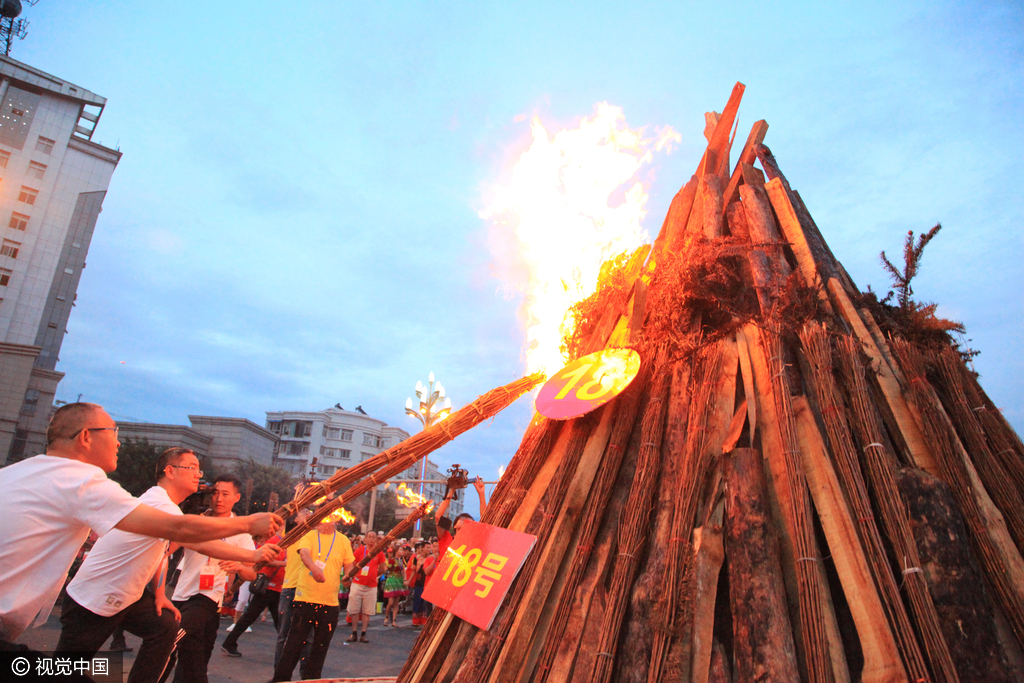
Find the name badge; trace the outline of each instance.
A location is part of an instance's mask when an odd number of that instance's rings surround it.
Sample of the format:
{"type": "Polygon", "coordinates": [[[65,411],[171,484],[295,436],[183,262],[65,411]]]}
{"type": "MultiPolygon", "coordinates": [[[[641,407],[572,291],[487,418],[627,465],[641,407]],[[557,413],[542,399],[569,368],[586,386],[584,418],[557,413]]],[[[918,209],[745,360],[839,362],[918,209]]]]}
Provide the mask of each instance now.
{"type": "Polygon", "coordinates": [[[315,564],[319,569],[324,570],[326,566],[326,562],[322,561],[319,560],[315,562],[315,564]]]}
{"type": "Polygon", "coordinates": [[[369,566],[364,566],[361,570],[361,572],[360,572],[362,576],[368,576],[369,574],[369,566]]]}
{"type": "Polygon", "coordinates": [[[214,571],[208,564],[200,569],[199,580],[199,586],[200,590],[210,590],[214,589],[215,575],[214,571]]]}

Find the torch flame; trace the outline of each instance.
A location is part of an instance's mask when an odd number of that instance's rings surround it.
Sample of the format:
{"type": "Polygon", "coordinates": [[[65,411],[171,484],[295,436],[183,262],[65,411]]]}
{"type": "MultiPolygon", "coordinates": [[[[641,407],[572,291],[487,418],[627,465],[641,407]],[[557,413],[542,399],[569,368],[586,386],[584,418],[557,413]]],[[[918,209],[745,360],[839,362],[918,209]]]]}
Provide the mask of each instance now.
{"type": "Polygon", "coordinates": [[[329,518],[331,522],[335,522],[336,523],[340,521],[347,525],[353,524],[356,520],[355,515],[343,507],[341,507],[332,512],[329,518]]]}
{"type": "MultiPolygon", "coordinates": [[[[397,495],[399,503],[408,507],[417,507],[425,503],[429,502],[429,499],[417,493],[403,483],[398,486],[397,495]]],[[[432,509],[432,503],[428,509],[432,509]]]]}
{"type": "MultiPolygon", "coordinates": [[[[506,284],[525,295],[520,311],[527,329],[526,357],[529,374],[538,371],[554,372],[566,363],[559,349],[569,323],[565,318],[571,306],[595,292],[601,265],[610,258],[634,250],[650,238],[640,225],[648,196],[641,182],[632,180],[643,165],[652,161],[653,151],[671,151],[671,142],[680,142],[682,137],[668,126],[659,131],[656,139],[643,138],[644,129],[629,129],[621,108],[600,102],[592,118],[584,118],[577,128],[557,131],[552,137],[535,115],[531,122],[532,146],[518,159],[507,182],[494,188],[494,198],[479,215],[492,223],[492,237],[499,241],[507,240],[513,232],[520,262],[506,284]]],[[[495,246],[495,257],[502,258],[506,245],[495,246]]]]}

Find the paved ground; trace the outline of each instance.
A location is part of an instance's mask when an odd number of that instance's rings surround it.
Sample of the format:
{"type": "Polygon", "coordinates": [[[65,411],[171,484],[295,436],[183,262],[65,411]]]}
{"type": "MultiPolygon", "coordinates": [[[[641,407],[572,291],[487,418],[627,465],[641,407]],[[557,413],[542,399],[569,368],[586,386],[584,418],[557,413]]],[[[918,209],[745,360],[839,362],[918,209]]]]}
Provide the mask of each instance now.
{"type": "MultiPolygon", "coordinates": [[[[323,678],[359,678],[377,676],[396,676],[400,671],[419,633],[419,629],[411,629],[409,616],[399,617],[399,628],[383,627],[383,617],[379,615],[371,618],[368,636],[370,644],[344,642],[350,633],[342,614],[336,636],[332,641],[323,670],[323,678]]],[[[223,620],[215,649],[209,665],[209,679],[211,683],[239,682],[244,683],[266,683],[272,675],[276,633],[268,616],[267,623],[257,622],[252,627],[253,632],[244,634],[239,640],[238,649],[244,655],[240,658],[229,658],[221,652],[220,646],[230,621],[223,620]]],[[[52,651],[58,639],[60,630],[59,611],[55,609],[47,624],[37,629],[28,629],[18,641],[38,651],[52,651]]],[[[125,654],[125,679],[134,659],[135,652],[125,654]]],[[[137,651],[140,640],[131,634],[126,634],[128,645],[137,651]]],[[[293,676],[298,677],[298,666],[293,676]]]]}

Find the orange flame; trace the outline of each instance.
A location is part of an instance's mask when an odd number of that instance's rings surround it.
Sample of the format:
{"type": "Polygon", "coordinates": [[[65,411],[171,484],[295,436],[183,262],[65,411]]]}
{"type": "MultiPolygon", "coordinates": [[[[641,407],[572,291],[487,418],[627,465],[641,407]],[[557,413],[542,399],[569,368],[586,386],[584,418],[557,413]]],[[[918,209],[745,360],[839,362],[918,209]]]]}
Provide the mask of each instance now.
{"type": "Polygon", "coordinates": [[[336,523],[340,521],[347,525],[353,524],[356,520],[355,515],[343,507],[341,507],[332,512],[328,519],[331,521],[336,523]]]}
{"type": "MultiPolygon", "coordinates": [[[[430,501],[429,499],[408,488],[406,484],[403,483],[398,486],[397,495],[399,503],[408,507],[417,507],[430,501]]],[[[428,508],[428,512],[434,507],[432,502],[428,508]]]]}
{"type": "MultiPolygon", "coordinates": [[[[525,296],[519,313],[525,320],[527,335],[525,352],[529,374],[538,371],[554,372],[566,363],[559,348],[567,329],[566,315],[571,306],[596,291],[601,265],[610,258],[635,249],[650,239],[640,225],[648,196],[641,182],[633,180],[640,168],[653,160],[653,151],[671,151],[672,142],[680,142],[682,136],[667,126],[653,139],[643,138],[644,129],[629,129],[621,108],[599,102],[592,118],[584,118],[577,128],[548,133],[536,115],[531,122],[532,145],[517,161],[507,181],[493,189],[493,198],[479,216],[491,222],[493,242],[511,239],[520,262],[509,268],[506,285],[525,296]]],[[[505,259],[508,243],[494,246],[496,257],[505,259]]]]}

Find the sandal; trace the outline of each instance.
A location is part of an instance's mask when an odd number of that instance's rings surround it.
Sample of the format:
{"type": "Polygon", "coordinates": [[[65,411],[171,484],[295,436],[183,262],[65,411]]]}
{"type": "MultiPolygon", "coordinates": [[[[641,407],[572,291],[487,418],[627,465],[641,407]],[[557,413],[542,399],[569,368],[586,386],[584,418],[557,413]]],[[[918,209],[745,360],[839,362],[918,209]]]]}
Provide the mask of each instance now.
{"type": "Polygon", "coordinates": [[[358,639],[357,635],[354,631],[351,635],[345,642],[352,643],[354,643],[358,641],[358,639]]]}
{"type": "Polygon", "coordinates": [[[369,642],[368,638],[364,635],[359,639],[359,642],[364,643],[369,643],[369,642]]]}

